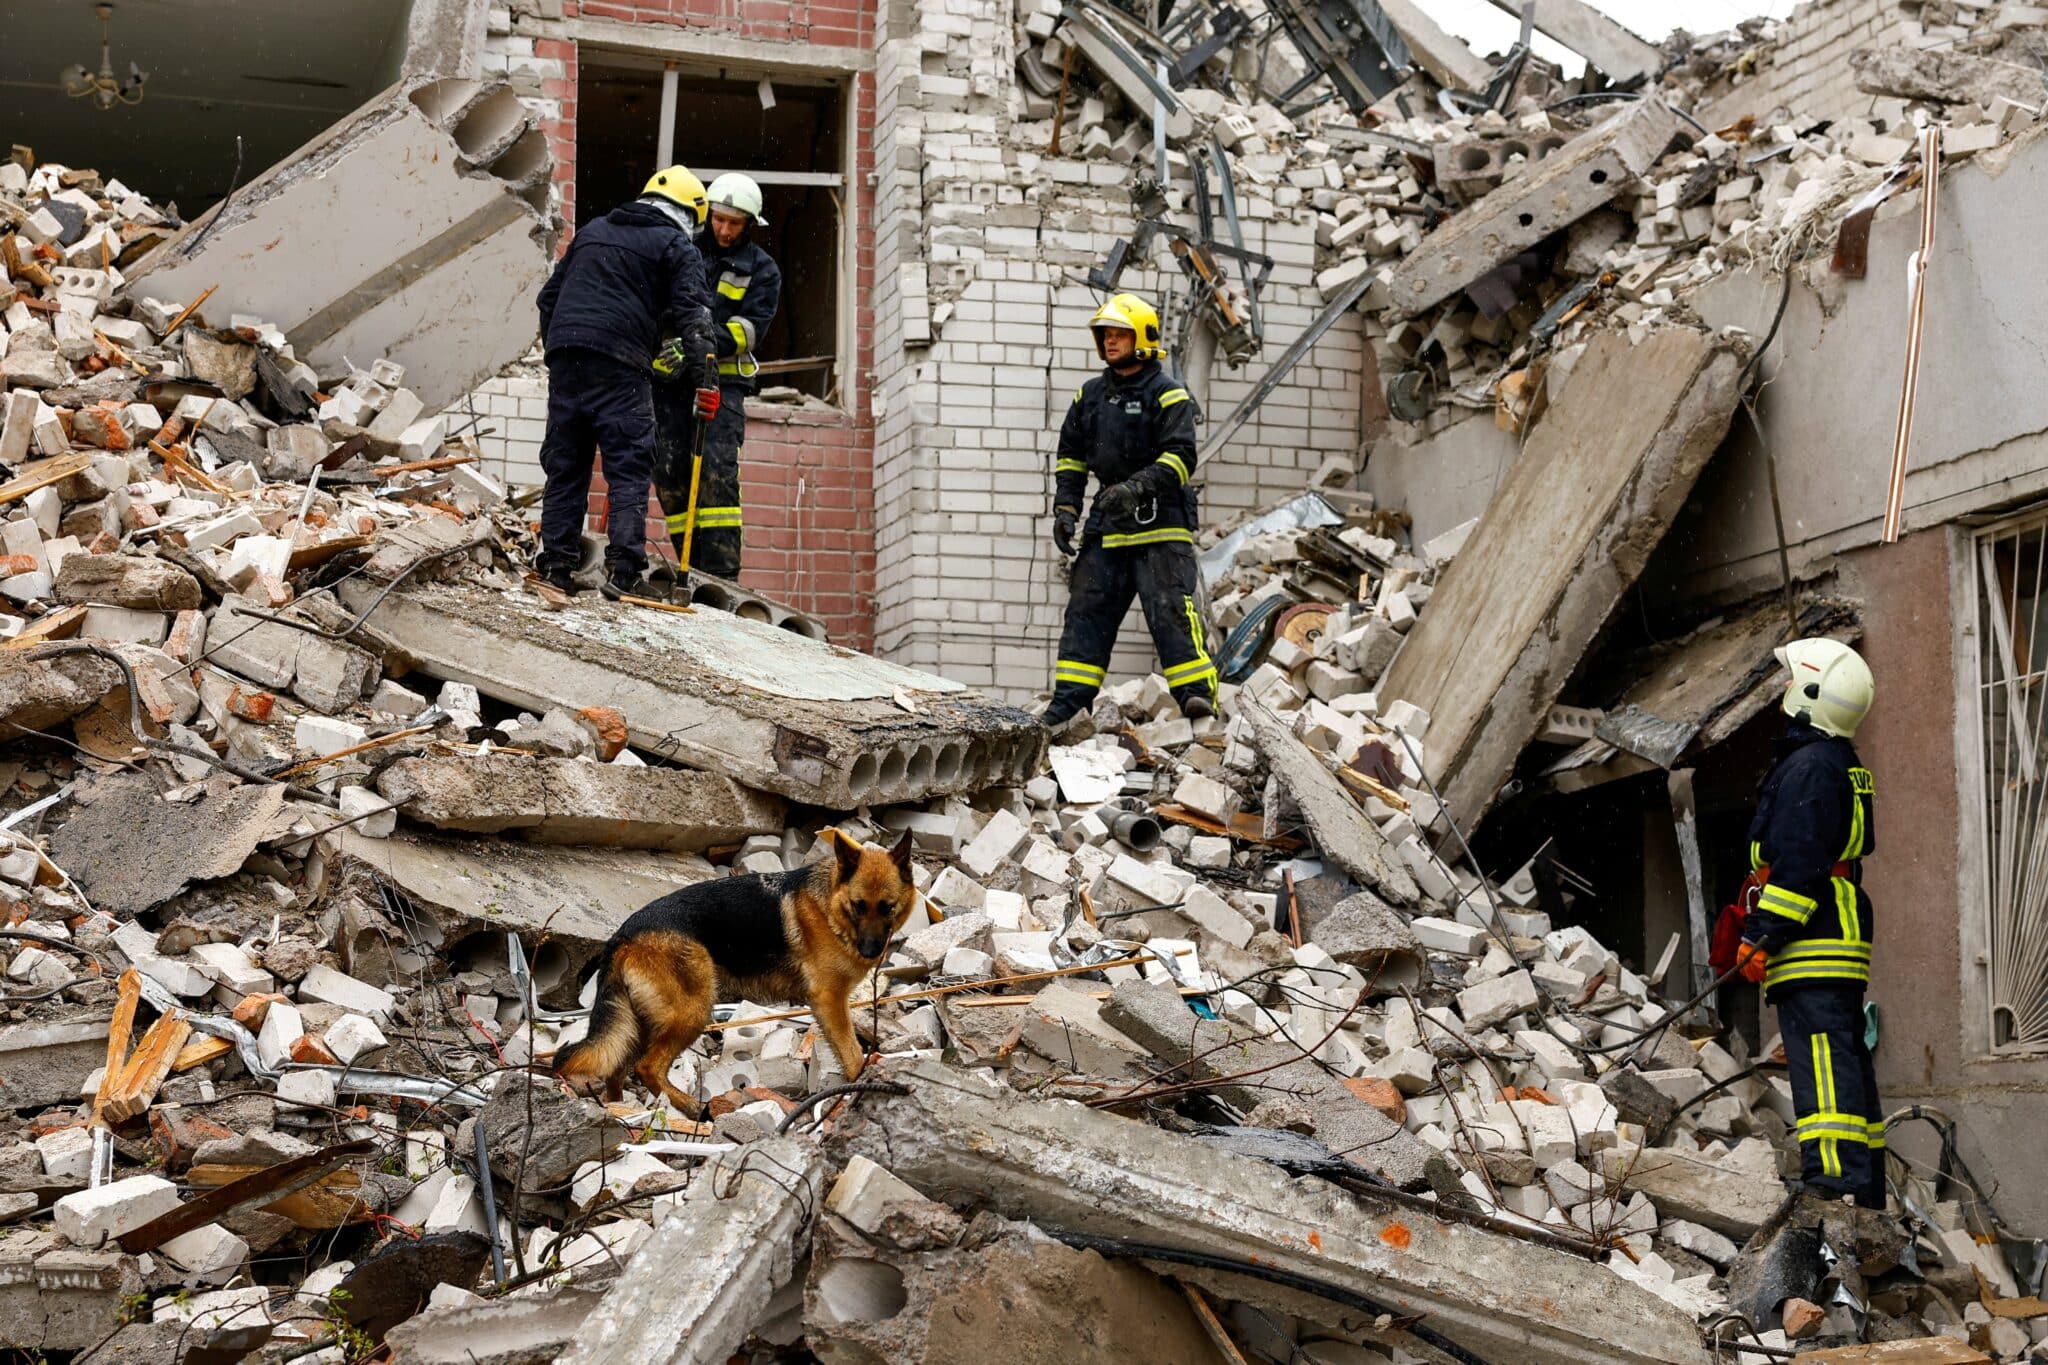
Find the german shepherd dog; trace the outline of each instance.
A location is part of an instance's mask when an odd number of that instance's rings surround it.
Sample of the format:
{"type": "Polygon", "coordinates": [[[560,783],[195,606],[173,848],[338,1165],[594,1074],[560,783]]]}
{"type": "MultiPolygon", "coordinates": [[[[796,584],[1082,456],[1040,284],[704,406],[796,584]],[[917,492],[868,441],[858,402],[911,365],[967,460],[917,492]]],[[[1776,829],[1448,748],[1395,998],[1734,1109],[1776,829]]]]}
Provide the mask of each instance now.
{"type": "Polygon", "coordinates": [[[833,829],[822,836],[833,851],[826,857],[784,873],[737,876],[695,884],[657,899],[628,917],[593,963],[600,981],[587,1036],[556,1056],[556,1074],[583,1090],[602,1082],[607,1099],[619,1099],[629,1067],[645,1088],[694,1118],[702,1111],[698,1102],[669,1084],[669,1068],[711,1023],[713,1002],[737,998],[807,1002],[849,1079],[859,1076],[867,1056],[857,1040],[848,1003],[853,986],[872,971],[915,906],[916,894],[910,875],[911,834],[886,853],[833,829]]]}

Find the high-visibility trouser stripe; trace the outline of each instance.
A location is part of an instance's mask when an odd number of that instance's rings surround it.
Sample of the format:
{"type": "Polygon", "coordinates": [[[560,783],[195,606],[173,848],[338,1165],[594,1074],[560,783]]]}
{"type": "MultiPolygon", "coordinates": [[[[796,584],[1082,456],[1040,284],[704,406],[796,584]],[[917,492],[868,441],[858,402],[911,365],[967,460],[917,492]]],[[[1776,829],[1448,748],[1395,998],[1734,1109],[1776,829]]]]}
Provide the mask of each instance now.
{"type": "Polygon", "coordinates": [[[1166,465],[1175,472],[1181,485],[1188,483],[1189,471],[1187,466],[1180,456],[1172,452],[1161,453],[1155,462],[1166,465]]]}
{"type": "Polygon", "coordinates": [[[1163,392],[1158,399],[1161,410],[1189,399],[1190,395],[1185,388],[1173,388],[1163,392]]]}
{"type": "Polygon", "coordinates": [[[1775,885],[1766,885],[1758,900],[1758,908],[1802,924],[1806,923],[1818,904],[1815,900],[1775,885]]]}
{"type": "Polygon", "coordinates": [[[696,525],[698,529],[727,529],[740,528],[743,524],[743,511],[742,507],[701,507],[696,510],[696,525]]]}
{"type": "Polygon", "coordinates": [[[1086,462],[1082,460],[1069,458],[1059,458],[1056,463],[1056,473],[1086,473],[1088,468],[1086,462]]]}
{"type": "Polygon", "coordinates": [[[1163,528],[1157,530],[1128,534],[1120,533],[1104,534],[1101,543],[1106,548],[1125,548],[1167,543],[1192,543],[1192,533],[1186,528],[1163,528]]]}
{"type": "Polygon", "coordinates": [[[1188,682],[1197,680],[1205,676],[1213,677],[1215,672],[1213,665],[1205,656],[1165,670],[1164,677],[1170,688],[1180,686],[1188,682]]]}
{"type": "Polygon", "coordinates": [[[1184,595],[1183,606],[1189,629],[1189,637],[1195,652],[1195,658],[1165,670],[1164,676],[1170,689],[1205,680],[1212,697],[1218,689],[1219,679],[1213,662],[1206,652],[1205,631],[1193,597],[1184,595]]]}
{"type": "Polygon", "coordinates": [[[1055,680],[1098,689],[1106,678],[1106,668],[1074,660],[1059,659],[1055,665],[1055,680]]]}
{"type": "Polygon", "coordinates": [[[1825,1138],[1865,1146],[1870,1145],[1870,1123],[1859,1115],[1827,1111],[1822,1111],[1799,1119],[1795,1126],[1796,1137],[1801,1142],[1818,1140],[1825,1138]]]}
{"type": "Polygon", "coordinates": [[[1832,878],[1838,922],[1843,940],[1862,941],[1864,937],[1861,932],[1860,913],[1855,885],[1847,878],[1832,878]]]}
{"type": "Polygon", "coordinates": [[[1886,1148],[1886,1123],[1882,1120],[1865,1120],[1866,1144],[1872,1149],[1881,1151],[1886,1148]]]}
{"type": "Polygon", "coordinates": [[[1870,956],[1868,944],[1817,948],[1810,945],[1798,945],[1772,957],[1766,972],[1764,984],[1767,989],[1798,981],[1833,980],[1867,982],[1870,976],[1870,956]]]}
{"type": "MultiPolygon", "coordinates": [[[[1832,1112],[1835,1105],[1835,1091],[1830,1042],[1824,1033],[1817,1033],[1812,1037],[1815,1086],[1820,1112],[1832,1112]]],[[[1835,1177],[1843,1175],[1838,1143],[1833,1138],[1821,1137],[1818,1142],[1824,1174],[1835,1177]]]]}

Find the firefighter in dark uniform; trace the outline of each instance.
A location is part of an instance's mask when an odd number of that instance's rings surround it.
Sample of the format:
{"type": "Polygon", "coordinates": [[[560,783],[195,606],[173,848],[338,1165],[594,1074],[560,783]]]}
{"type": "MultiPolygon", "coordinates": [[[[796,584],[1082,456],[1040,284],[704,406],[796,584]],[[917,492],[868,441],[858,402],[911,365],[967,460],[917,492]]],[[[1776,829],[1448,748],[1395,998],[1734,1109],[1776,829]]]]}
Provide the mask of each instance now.
{"type": "Polygon", "coordinates": [[[1133,294],[1117,294],[1099,309],[1090,322],[1105,371],[1078,389],[1060,431],[1055,468],[1054,541],[1063,555],[1075,555],[1052,695],[1041,721],[1056,731],[1089,706],[1103,684],[1119,626],[1135,595],[1142,605],[1167,685],[1186,717],[1213,716],[1218,673],[1206,650],[1205,633],[1197,603],[1198,573],[1193,551],[1194,501],[1186,486],[1196,464],[1196,401],[1162,368],[1163,345],[1157,311],[1133,294]],[[1084,527],[1079,514],[1091,473],[1100,485],[1084,527]]]}
{"type": "MultiPolygon", "coordinates": [[[[706,214],[706,193],[700,181],[684,167],[673,166],[651,177],[639,198],[580,228],[538,297],[540,321],[550,382],[546,431],[539,457],[545,480],[538,573],[555,587],[573,593],[594,456],[601,448],[609,508],[604,593],[609,597],[646,594],[646,508],[656,449],[653,386],[649,368],[666,334],[684,337],[686,354],[707,355],[713,343],[703,263],[693,239],[706,214]]],[[[677,379],[684,403],[715,413],[720,392],[700,361],[677,379]]]]}
{"type": "MultiPolygon", "coordinates": [[[[741,571],[743,528],[740,463],[745,424],[745,398],[756,390],[757,344],[778,310],[782,276],[775,261],[749,237],[750,228],[764,225],[761,188],[746,175],[730,173],[717,177],[708,189],[709,231],[701,244],[710,291],[720,404],[705,433],[689,568],[727,579],[737,579],[741,571]]],[[[689,494],[695,414],[688,391],[679,385],[657,389],[658,447],[656,484],[666,516],[666,528],[680,557],[690,520],[689,494]]],[[[688,361],[677,345],[666,350],[656,369],[663,373],[688,361]]]]}
{"type": "Polygon", "coordinates": [[[1885,1207],[1884,1128],[1871,1053],[1865,1039],[1865,1008],[1874,931],[1871,902],[1862,885],[1862,860],[1874,850],[1873,780],[1850,741],[1875,698],[1870,668],[1852,648],[1830,639],[1797,640],[1775,652],[1792,673],[1782,707],[1790,718],[1775,765],[1764,781],[1750,831],[1752,865],[1765,880],[1755,908],[1746,918],[1738,962],[1746,979],[1761,983],[1778,1016],[1792,1087],[1805,1186],[1828,1197],[1851,1196],[1864,1208],[1885,1207]]]}

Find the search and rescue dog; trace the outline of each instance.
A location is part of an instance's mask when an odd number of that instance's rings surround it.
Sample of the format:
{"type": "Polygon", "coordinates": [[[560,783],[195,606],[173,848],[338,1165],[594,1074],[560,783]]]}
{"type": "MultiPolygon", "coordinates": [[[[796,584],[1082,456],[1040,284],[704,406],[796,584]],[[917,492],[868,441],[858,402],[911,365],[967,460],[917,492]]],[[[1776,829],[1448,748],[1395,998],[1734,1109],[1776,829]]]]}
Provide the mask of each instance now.
{"type": "Polygon", "coordinates": [[[607,1099],[619,1099],[629,1069],[649,1092],[665,1097],[689,1117],[701,1116],[702,1105],[669,1083],[668,1069],[711,1023],[713,1002],[737,999],[807,1002],[849,1079],[858,1077],[867,1058],[856,1037],[848,1002],[853,986],[876,967],[915,906],[910,832],[886,852],[832,829],[822,835],[830,855],[784,873],[745,875],[698,883],[661,897],[631,915],[592,962],[600,981],[587,1036],[559,1053],[556,1074],[582,1089],[602,1081],[607,1099]]]}

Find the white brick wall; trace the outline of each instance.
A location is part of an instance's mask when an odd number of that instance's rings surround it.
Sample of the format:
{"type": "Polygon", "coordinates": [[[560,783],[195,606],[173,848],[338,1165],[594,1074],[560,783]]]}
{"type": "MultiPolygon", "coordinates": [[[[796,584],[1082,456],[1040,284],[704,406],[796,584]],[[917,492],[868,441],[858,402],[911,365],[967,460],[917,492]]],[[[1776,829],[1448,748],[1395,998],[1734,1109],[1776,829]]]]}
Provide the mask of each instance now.
{"type": "Polygon", "coordinates": [[[538,455],[545,429],[546,379],[536,364],[522,362],[484,384],[448,409],[451,430],[476,420],[472,429],[482,450],[484,467],[492,476],[507,484],[535,484],[542,481],[538,455]]]}
{"type": "MultiPolygon", "coordinates": [[[[1009,0],[919,0],[920,33],[879,50],[875,221],[905,225],[878,242],[875,352],[878,651],[1023,701],[1048,687],[1067,592],[1058,556],[1050,541],[1053,449],[1075,388],[1100,369],[1086,323],[1101,301],[1084,277],[1135,224],[1124,164],[1043,157],[1044,143],[1020,139],[1009,0]]],[[[1329,454],[1354,458],[1360,449],[1362,318],[1344,317],[1211,464],[1197,469],[1205,521],[1215,522],[1296,491],[1329,454]]],[[[1239,180],[1248,246],[1277,261],[1263,297],[1266,353],[1238,373],[1216,364],[1207,384],[1189,381],[1208,419],[1221,420],[1322,305],[1312,283],[1315,250],[1312,214],[1275,206],[1289,195],[1239,180]]],[[[1157,301],[1187,293],[1162,245],[1163,268],[1130,268],[1119,286],[1157,301]]],[[[1149,637],[1134,610],[1111,667],[1114,678],[1155,668],[1149,637]]]]}
{"type": "Polygon", "coordinates": [[[1767,119],[1781,106],[1797,118],[1813,119],[1864,116],[1897,108],[1897,101],[1884,101],[1858,90],[1848,58],[1860,49],[1914,41],[1919,27],[1894,0],[1812,0],[1791,13],[1778,27],[1776,41],[1755,76],[1703,101],[1695,113],[1709,128],[1723,126],[1749,113],[1767,119]]]}

